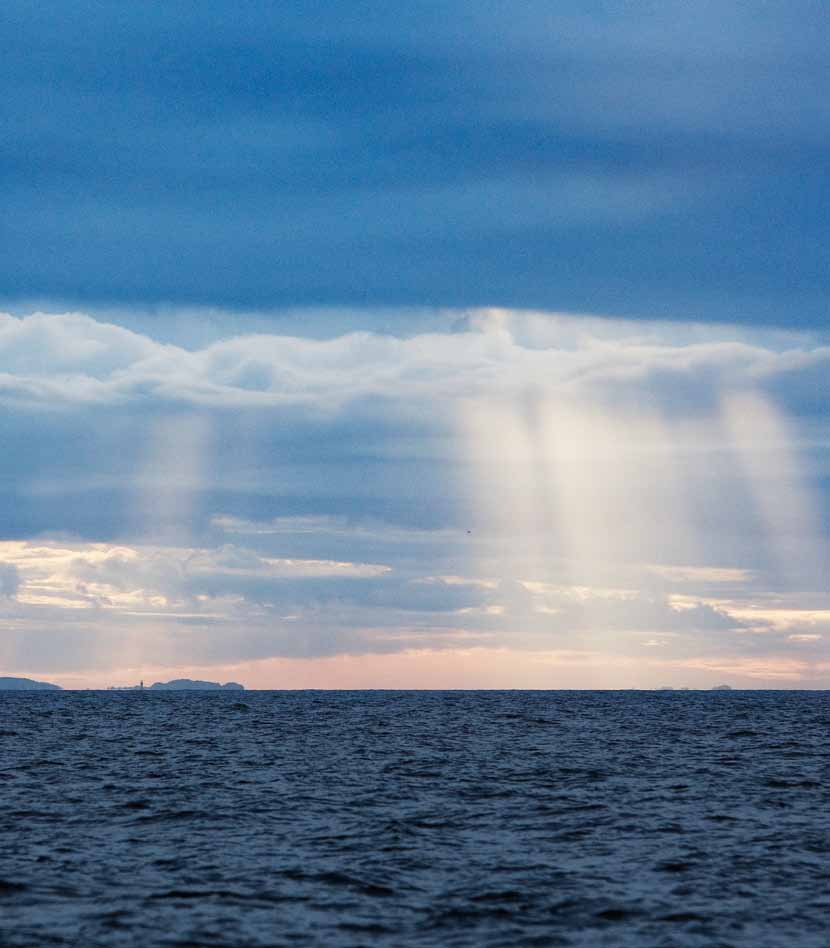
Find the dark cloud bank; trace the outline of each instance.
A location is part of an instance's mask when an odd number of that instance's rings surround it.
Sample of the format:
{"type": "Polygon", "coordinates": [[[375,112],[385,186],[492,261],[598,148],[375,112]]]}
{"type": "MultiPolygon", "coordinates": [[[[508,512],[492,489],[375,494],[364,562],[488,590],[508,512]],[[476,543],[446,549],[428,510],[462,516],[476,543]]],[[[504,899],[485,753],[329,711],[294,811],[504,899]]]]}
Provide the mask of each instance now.
{"type": "Polygon", "coordinates": [[[6,115],[2,145],[0,291],[9,301],[58,300],[91,303],[206,303],[234,308],[321,304],[510,305],[609,313],[816,326],[825,321],[827,290],[828,19],[818,2],[622,4],[467,2],[363,5],[79,2],[60,5],[7,0],[0,12],[0,33],[6,37],[0,69],[6,115]]]}

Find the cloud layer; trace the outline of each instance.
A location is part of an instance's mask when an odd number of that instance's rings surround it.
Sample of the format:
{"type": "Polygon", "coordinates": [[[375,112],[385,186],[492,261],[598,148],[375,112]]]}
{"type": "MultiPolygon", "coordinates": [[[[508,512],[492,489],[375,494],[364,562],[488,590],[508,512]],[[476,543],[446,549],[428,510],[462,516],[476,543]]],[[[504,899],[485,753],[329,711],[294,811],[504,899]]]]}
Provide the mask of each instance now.
{"type": "Polygon", "coordinates": [[[750,388],[774,392],[786,403],[823,410],[815,382],[830,370],[830,347],[783,334],[777,347],[731,338],[714,329],[709,340],[660,324],[635,325],[605,320],[484,309],[446,319],[453,331],[400,337],[359,331],[324,340],[273,334],[239,335],[196,350],[156,342],[147,336],[80,314],[35,314],[22,318],[0,313],[0,398],[23,407],[80,404],[118,405],[138,400],[206,407],[300,409],[330,413],[350,404],[382,399],[416,407],[428,399],[512,395],[535,386],[565,394],[592,393],[592,398],[639,398],[646,392],[657,399],[661,408],[693,415],[720,393],[750,388]]]}
{"type": "MultiPolygon", "coordinates": [[[[811,337],[492,310],[445,313],[431,321],[445,329],[397,336],[361,332],[322,338],[246,333],[190,348],[80,314],[0,316],[0,423],[6,449],[0,462],[0,638],[3,669],[99,682],[149,668],[242,667],[242,678],[264,683],[268,661],[329,662],[347,655],[442,654],[466,683],[493,682],[518,654],[508,683],[539,682],[533,661],[550,667],[550,685],[566,684],[579,655],[608,684],[616,661],[634,685],[735,675],[740,680],[825,682],[827,662],[827,529],[820,513],[828,479],[825,374],[830,350],[811,337]]],[[[382,666],[398,682],[403,666],[382,666]]]]}
{"type": "Polygon", "coordinates": [[[598,4],[477,2],[415,3],[405,10],[372,0],[359,13],[331,5],[145,4],[80,1],[45,14],[27,0],[6,0],[0,13],[0,30],[17,39],[0,64],[7,116],[0,203],[7,253],[0,255],[0,284],[10,299],[219,305],[236,308],[326,304],[560,307],[620,315],[818,325],[826,320],[826,148],[828,132],[827,23],[823,6],[813,0],[771,0],[759,11],[737,1],[598,4]]]}

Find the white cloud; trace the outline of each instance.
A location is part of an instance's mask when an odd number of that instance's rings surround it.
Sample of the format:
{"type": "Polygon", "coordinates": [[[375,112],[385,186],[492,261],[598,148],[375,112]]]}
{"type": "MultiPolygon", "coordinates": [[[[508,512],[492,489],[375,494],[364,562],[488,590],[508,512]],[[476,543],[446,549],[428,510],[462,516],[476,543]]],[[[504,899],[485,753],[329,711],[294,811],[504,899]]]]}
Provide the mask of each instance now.
{"type": "Polygon", "coordinates": [[[723,336],[722,330],[713,331],[716,341],[695,341],[688,330],[665,325],[491,310],[471,312],[466,318],[467,332],[427,333],[405,339],[360,331],[324,340],[275,335],[239,335],[194,351],[155,341],[146,336],[80,314],[0,316],[0,397],[8,402],[49,406],[155,400],[205,406],[303,406],[325,411],[340,409],[352,401],[378,398],[410,405],[435,399],[473,397],[489,393],[516,394],[534,385],[569,394],[590,389],[595,397],[639,396],[645,390],[671,408],[695,414],[694,397],[705,403],[712,389],[765,385],[809,371],[830,371],[830,348],[807,344],[796,336],[784,337],[791,345],[783,349],[723,336]]]}
{"type": "Polygon", "coordinates": [[[136,611],[166,609],[173,615],[179,612],[188,613],[206,597],[197,590],[220,580],[238,581],[255,580],[357,579],[382,577],[391,571],[389,566],[378,564],[262,556],[249,549],[226,545],[214,549],[113,545],[99,543],[0,541],[0,579],[5,580],[6,595],[17,593],[18,603],[25,605],[59,605],[77,608],[136,611]]]}
{"type": "Polygon", "coordinates": [[[362,332],[317,339],[258,332],[187,349],[81,315],[0,317],[0,394],[10,449],[0,461],[8,514],[36,522],[44,509],[52,539],[36,538],[45,526],[16,526],[15,539],[0,542],[0,664],[37,670],[37,661],[102,667],[124,660],[202,663],[448,648],[451,642],[533,652],[578,650],[640,661],[645,653],[714,670],[752,660],[762,667],[817,669],[827,646],[818,629],[830,613],[826,584],[826,528],[817,511],[823,410],[830,351],[805,337],[491,310],[447,314],[447,329],[398,337],[362,332]],[[810,439],[803,439],[799,406],[811,412],[810,439]],[[78,530],[77,511],[89,514],[78,530]]]}

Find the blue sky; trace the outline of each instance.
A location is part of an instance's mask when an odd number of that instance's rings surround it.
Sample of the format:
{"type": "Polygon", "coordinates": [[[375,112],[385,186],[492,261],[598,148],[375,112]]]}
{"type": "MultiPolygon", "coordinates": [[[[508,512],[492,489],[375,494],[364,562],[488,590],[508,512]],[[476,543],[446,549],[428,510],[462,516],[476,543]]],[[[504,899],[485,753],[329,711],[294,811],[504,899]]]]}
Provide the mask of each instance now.
{"type": "Polygon", "coordinates": [[[819,3],[431,4],[90,3],[37,6],[12,0],[0,12],[3,90],[0,303],[0,670],[86,685],[195,671],[261,685],[588,686],[748,684],[826,686],[828,407],[827,19],[819,3]]]}

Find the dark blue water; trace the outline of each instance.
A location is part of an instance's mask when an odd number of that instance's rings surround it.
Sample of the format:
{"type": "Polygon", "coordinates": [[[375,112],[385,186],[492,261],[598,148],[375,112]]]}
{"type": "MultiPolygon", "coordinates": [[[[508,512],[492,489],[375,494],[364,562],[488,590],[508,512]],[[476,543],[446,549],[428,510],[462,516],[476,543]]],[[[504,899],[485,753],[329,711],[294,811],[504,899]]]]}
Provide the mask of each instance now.
{"type": "Polygon", "coordinates": [[[226,694],[0,693],[0,945],[5,946],[506,946],[823,946],[830,944],[830,694],[817,692],[648,693],[626,692],[253,692],[226,694]]]}

